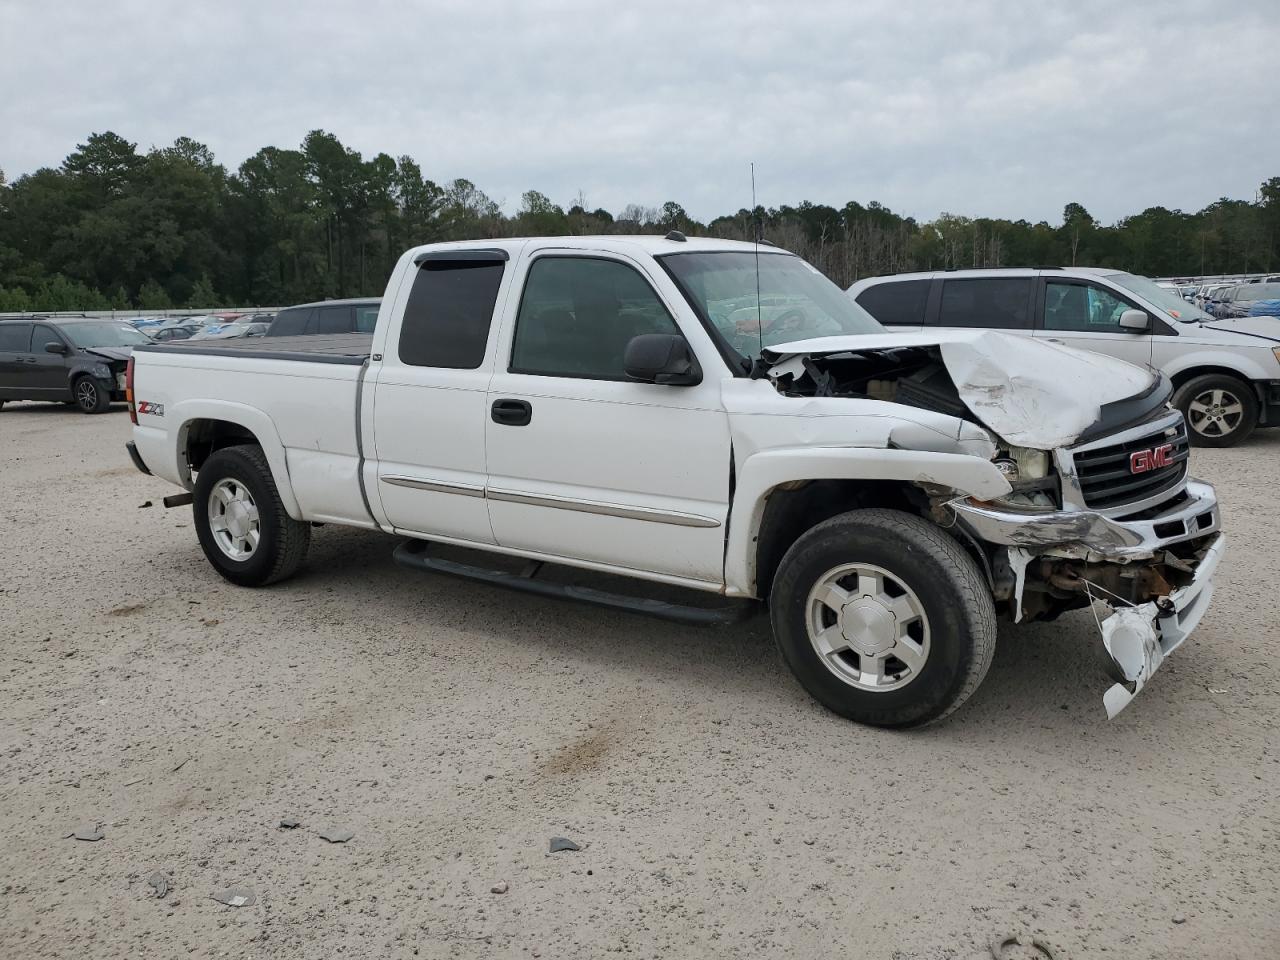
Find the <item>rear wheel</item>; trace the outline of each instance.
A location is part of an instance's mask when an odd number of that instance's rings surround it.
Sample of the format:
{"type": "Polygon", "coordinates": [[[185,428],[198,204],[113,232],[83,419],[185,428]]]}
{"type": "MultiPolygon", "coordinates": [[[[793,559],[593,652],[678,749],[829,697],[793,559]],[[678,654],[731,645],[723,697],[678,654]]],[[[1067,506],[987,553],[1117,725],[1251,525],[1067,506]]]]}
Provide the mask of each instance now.
{"type": "Polygon", "coordinates": [[[73,384],[73,395],[75,404],[82,413],[95,414],[102,413],[109,409],[110,403],[110,395],[109,388],[100,381],[91,376],[86,375],[78,378],[73,384]]]}
{"type": "Polygon", "coordinates": [[[801,536],[783,558],[769,598],[776,641],[786,661],[807,691],[832,711],[858,722],[887,727],[909,727],[940,719],[967,701],[987,672],[994,652],[996,628],[994,607],[988,585],[972,559],[957,543],[933,525],[911,514],[879,509],[849,512],[824,522],[801,536]]]}
{"type": "Polygon", "coordinates": [[[211,565],[227,580],[243,586],[260,586],[283,580],[294,574],[303,562],[310,542],[310,525],[290,518],[284,507],[265,455],[259,446],[246,444],[227,447],[213,453],[199,469],[193,499],[194,520],[202,548],[211,565]]]}
{"type": "Polygon", "coordinates": [[[1182,412],[1187,423],[1190,441],[1195,446],[1226,447],[1242,442],[1256,429],[1258,414],[1258,403],[1251,387],[1247,383],[1225,375],[1210,374],[1194,378],[1181,386],[1174,395],[1174,405],[1182,412]]]}

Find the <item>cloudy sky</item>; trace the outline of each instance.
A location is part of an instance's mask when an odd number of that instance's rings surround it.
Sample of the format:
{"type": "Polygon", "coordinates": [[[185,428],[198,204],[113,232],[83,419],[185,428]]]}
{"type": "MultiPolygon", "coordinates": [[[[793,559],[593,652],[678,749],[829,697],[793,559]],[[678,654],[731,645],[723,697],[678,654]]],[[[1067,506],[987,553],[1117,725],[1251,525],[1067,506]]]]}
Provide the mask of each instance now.
{"type": "Polygon", "coordinates": [[[567,207],[581,190],[591,208],[677,201],[702,220],[750,205],[748,162],[755,161],[759,201],[765,203],[876,201],[924,220],[943,212],[1058,221],[1064,203],[1077,200],[1105,222],[1156,204],[1194,210],[1222,196],[1252,199],[1261,180],[1279,175],[1280,24],[1275,0],[1199,2],[989,2],[680,0],[526,0],[507,2],[217,0],[203,3],[0,0],[0,167],[9,179],[59,162],[90,132],[111,129],[146,148],[185,134],[208,144],[230,169],[264,145],[296,146],[309,129],[324,128],[361,153],[411,154],[437,183],[465,176],[511,211],[530,187],[567,207]]]}

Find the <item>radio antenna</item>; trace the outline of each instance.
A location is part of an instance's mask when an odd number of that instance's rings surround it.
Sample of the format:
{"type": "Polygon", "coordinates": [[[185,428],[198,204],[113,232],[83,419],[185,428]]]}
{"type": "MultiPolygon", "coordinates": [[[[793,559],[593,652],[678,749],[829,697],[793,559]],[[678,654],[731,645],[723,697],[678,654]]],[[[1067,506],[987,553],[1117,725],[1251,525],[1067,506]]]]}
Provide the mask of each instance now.
{"type": "Polygon", "coordinates": [[[752,204],[752,215],[754,223],[753,235],[757,302],[757,321],[758,351],[756,356],[753,360],[751,373],[752,379],[762,375],[763,329],[759,256],[759,246],[761,237],[762,225],[756,197],[756,189],[754,171],[754,161],[750,166],[752,204]]]}

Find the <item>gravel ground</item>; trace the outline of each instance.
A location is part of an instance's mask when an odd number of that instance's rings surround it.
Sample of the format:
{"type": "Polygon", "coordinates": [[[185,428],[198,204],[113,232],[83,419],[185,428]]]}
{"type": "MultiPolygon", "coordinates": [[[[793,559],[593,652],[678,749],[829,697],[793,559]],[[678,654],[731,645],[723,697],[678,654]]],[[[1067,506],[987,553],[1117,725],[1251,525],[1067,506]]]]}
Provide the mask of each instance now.
{"type": "Polygon", "coordinates": [[[1079,612],[1055,624],[1003,629],[992,671],[968,706],[942,726],[905,734],[859,727],[822,711],[782,668],[763,619],[720,630],[695,630],[411,572],[391,563],[391,538],[329,527],[317,530],[306,569],[293,581],[259,592],[226,585],[202,559],[187,508],[165,511],[158,501],[176,489],[134,472],[122,448],[130,427],[123,411],[90,418],[58,405],[10,404],[0,414],[0,620],[8,641],[0,655],[0,817],[3,833],[0,957],[595,957],[611,952],[640,956],[979,958],[997,934],[1039,934],[1060,957],[1255,958],[1275,956],[1280,937],[1280,840],[1276,570],[1280,565],[1280,431],[1259,432],[1243,449],[1194,453],[1194,472],[1218,485],[1232,542],[1207,620],[1124,714],[1106,722],[1091,618],[1079,612]],[[252,887],[257,903],[236,909],[210,898],[231,884],[252,887]],[[79,825],[103,825],[99,843],[63,838],[79,825]],[[582,850],[548,854],[552,836],[573,838],[582,850]],[[330,826],[355,832],[345,845],[320,839],[330,826]],[[159,899],[146,881],[159,870],[172,887],[159,899]]]}

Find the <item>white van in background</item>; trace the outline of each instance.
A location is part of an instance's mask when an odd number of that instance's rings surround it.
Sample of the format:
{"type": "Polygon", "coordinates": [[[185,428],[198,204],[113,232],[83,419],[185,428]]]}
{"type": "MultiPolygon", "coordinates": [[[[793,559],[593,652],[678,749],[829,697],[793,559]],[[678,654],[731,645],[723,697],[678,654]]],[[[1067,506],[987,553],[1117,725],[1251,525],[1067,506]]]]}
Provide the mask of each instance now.
{"type": "Polygon", "coordinates": [[[1101,353],[1156,368],[1169,377],[1175,387],[1174,404],[1184,413],[1194,445],[1224,447],[1244,441],[1257,426],[1280,426],[1280,319],[1265,317],[1217,319],[1147,278],[1107,268],[1001,268],[939,271],[864,278],[847,289],[850,296],[880,322],[894,329],[977,328],[1019,334],[1101,353]]]}

